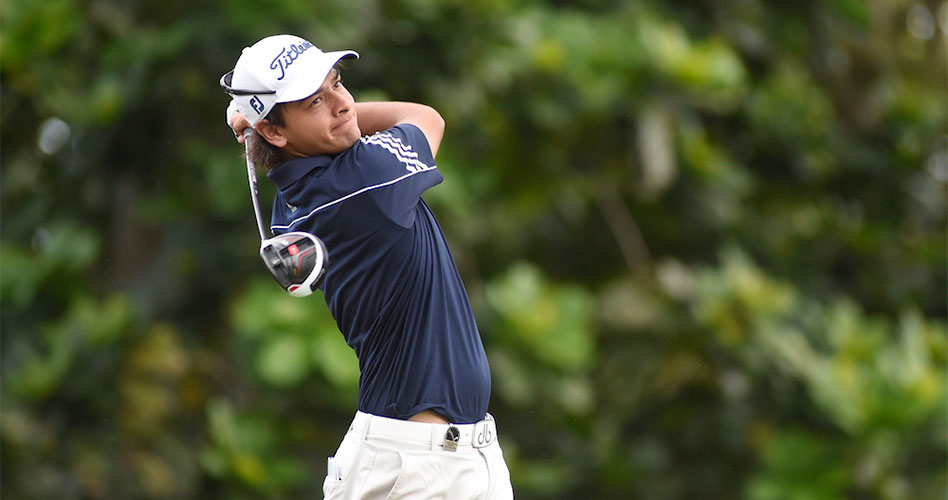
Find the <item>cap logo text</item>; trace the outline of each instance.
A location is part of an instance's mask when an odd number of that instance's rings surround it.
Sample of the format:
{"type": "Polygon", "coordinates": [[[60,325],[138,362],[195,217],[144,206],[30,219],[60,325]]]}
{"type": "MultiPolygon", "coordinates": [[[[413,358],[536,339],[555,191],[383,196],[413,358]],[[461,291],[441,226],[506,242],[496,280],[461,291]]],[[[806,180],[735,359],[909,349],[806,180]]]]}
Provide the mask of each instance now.
{"type": "Polygon", "coordinates": [[[287,47],[283,48],[272,61],[270,65],[270,69],[280,71],[280,75],[276,80],[281,80],[285,77],[286,69],[305,51],[313,47],[313,44],[305,40],[297,44],[291,44],[287,47]]]}

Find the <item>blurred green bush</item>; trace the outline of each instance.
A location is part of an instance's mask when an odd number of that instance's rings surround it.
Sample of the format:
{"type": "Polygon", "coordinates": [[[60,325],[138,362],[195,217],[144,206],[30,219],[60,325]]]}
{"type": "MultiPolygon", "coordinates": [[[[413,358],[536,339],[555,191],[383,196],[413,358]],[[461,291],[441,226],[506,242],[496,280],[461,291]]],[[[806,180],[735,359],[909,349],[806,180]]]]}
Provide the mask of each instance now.
{"type": "MultiPolygon", "coordinates": [[[[270,33],[295,32],[326,48],[353,48],[363,55],[344,75],[357,99],[417,100],[439,108],[449,127],[438,160],[447,181],[425,194],[448,235],[478,318],[495,381],[492,402],[518,498],[937,499],[948,489],[946,190],[948,186],[948,97],[946,93],[948,4],[935,2],[637,2],[415,1],[237,2],[9,0],[0,4],[0,382],[0,493],[5,498],[318,498],[326,465],[355,409],[358,367],[320,298],[290,299],[268,280],[259,262],[240,149],[222,122],[226,98],[216,84],[243,47],[270,33]]],[[[274,187],[262,181],[262,199],[270,199],[274,187]]]]}

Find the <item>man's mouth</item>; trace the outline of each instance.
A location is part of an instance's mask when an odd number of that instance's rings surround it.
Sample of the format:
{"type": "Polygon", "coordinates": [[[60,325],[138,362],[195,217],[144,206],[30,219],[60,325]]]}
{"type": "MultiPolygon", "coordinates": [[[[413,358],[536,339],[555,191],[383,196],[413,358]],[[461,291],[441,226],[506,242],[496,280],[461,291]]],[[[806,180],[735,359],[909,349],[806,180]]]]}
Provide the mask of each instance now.
{"type": "Polygon", "coordinates": [[[335,130],[346,125],[347,124],[353,119],[354,115],[350,114],[347,118],[335,126],[334,126],[332,130],[335,130]]]}

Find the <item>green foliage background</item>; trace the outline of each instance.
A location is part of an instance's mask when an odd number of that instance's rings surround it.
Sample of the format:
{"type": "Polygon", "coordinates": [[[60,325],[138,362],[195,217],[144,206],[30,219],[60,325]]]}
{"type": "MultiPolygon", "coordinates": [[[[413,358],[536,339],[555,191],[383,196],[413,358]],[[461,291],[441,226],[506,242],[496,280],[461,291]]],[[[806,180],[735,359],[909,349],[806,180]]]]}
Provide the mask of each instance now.
{"type": "Polygon", "coordinates": [[[438,163],[447,181],[425,194],[448,235],[478,317],[494,376],[493,404],[518,499],[945,499],[948,455],[946,201],[948,161],[947,4],[898,0],[730,1],[350,0],[300,1],[5,0],[0,5],[0,207],[0,353],[0,488],[4,499],[181,498],[318,498],[325,465],[354,411],[358,369],[320,298],[294,299],[283,296],[260,265],[240,148],[224,124],[225,97],[216,84],[245,46],[270,33],[295,32],[328,49],[354,48],[363,55],[344,75],[357,99],[419,100],[440,109],[448,124],[438,163]]]}

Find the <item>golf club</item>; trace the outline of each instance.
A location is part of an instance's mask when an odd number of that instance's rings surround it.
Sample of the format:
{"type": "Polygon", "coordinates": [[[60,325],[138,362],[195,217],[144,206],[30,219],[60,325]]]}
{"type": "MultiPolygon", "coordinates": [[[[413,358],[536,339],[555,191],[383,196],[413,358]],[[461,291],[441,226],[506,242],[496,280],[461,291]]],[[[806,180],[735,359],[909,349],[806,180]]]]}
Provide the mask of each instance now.
{"type": "Polygon", "coordinates": [[[255,168],[249,153],[252,129],[246,128],[243,133],[246,155],[248,178],[254,212],[261,240],[260,255],[271,275],[286,292],[295,297],[304,297],[310,295],[318,286],[324,277],[328,264],[328,256],[326,247],[320,239],[309,233],[296,231],[286,233],[267,239],[259,203],[255,168]]]}

